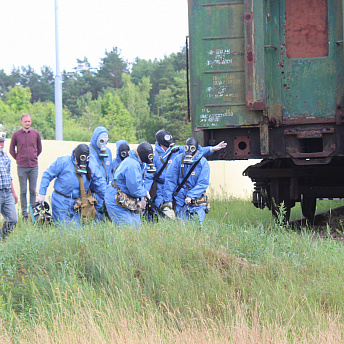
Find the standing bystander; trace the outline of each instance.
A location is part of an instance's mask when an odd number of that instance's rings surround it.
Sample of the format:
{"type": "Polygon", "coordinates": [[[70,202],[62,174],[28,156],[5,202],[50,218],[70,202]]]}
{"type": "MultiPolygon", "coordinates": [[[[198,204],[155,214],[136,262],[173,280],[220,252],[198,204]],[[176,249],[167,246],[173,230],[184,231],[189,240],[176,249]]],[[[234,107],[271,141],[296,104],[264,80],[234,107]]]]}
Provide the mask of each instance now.
{"type": "Polygon", "coordinates": [[[18,198],[15,192],[10,172],[11,161],[7,154],[3,151],[4,147],[5,139],[6,135],[4,132],[0,132],[0,207],[1,213],[5,220],[2,227],[0,229],[0,240],[4,238],[15,226],[18,220],[15,204],[18,202],[18,198]]]}
{"type": "Polygon", "coordinates": [[[17,169],[20,187],[20,198],[23,218],[28,219],[27,208],[27,182],[29,181],[30,204],[33,205],[36,203],[36,187],[38,175],[38,157],[42,150],[41,137],[38,131],[31,128],[31,115],[27,113],[23,113],[21,116],[21,122],[22,128],[13,134],[10,145],[10,153],[17,163],[17,169]]]}

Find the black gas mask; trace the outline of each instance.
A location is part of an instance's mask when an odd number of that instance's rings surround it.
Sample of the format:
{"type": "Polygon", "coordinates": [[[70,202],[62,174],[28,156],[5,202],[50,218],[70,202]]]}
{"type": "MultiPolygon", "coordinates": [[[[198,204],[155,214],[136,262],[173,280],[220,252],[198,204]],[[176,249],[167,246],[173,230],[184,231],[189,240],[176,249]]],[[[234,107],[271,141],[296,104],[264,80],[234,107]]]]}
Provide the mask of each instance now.
{"type": "Polygon", "coordinates": [[[156,169],[153,163],[153,159],[154,155],[152,146],[147,142],[141,142],[137,148],[137,152],[142,162],[146,163],[148,165],[147,172],[150,173],[155,173],[156,171],[156,169]]]}
{"type": "Polygon", "coordinates": [[[174,153],[178,151],[179,149],[180,148],[176,145],[172,136],[169,132],[164,129],[160,129],[156,134],[156,139],[159,145],[163,145],[165,147],[170,148],[172,153],[174,153]]]}
{"type": "Polygon", "coordinates": [[[78,168],[77,172],[81,174],[86,174],[89,161],[89,149],[88,145],[84,144],[79,144],[75,149],[74,153],[77,161],[78,168]]]}
{"type": "Polygon", "coordinates": [[[118,151],[119,155],[121,159],[122,160],[124,160],[127,156],[128,158],[129,154],[130,148],[128,144],[124,143],[123,143],[119,146],[118,151]]]}
{"type": "Polygon", "coordinates": [[[196,138],[192,137],[188,138],[185,145],[185,153],[184,164],[191,165],[193,164],[193,157],[196,153],[198,149],[198,141],[196,138]]]}

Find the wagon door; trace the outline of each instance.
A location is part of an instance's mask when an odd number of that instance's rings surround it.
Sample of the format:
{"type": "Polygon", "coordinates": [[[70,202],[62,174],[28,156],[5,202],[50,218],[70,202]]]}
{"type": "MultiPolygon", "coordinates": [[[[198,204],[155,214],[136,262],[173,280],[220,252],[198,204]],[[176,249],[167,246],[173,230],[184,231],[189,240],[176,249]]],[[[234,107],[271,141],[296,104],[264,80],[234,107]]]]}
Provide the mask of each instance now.
{"type": "Polygon", "coordinates": [[[281,48],[280,52],[279,71],[281,78],[282,120],[284,124],[321,123],[334,122],[336,114],[336,56],[338,49],[343,49],[335,42],[334,33],[334,10],[333,1],[329,0],[284,0],[284,6],[280,6],[280,16],[281,20],[280,35],[281,48]]]}

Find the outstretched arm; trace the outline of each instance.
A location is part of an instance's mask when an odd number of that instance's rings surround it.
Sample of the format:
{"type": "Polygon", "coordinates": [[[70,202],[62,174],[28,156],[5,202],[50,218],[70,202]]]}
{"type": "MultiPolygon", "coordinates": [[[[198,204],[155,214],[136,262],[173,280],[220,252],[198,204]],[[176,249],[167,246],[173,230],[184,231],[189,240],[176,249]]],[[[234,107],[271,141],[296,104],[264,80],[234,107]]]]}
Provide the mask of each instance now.
{"type": "Polygon", "coordinates": [[[215,152],[224,148],[226,148],[227,144],[226,142],[222,141],[217,145],[212,147],[209,149],[213,152],[215,152]]]}
{"type": "Polygon", "coordinates": [[[13,185],[13,181],[11,179],[11,191],[16,205],[18,202],[18,196],[17,196],[13,185]]]}

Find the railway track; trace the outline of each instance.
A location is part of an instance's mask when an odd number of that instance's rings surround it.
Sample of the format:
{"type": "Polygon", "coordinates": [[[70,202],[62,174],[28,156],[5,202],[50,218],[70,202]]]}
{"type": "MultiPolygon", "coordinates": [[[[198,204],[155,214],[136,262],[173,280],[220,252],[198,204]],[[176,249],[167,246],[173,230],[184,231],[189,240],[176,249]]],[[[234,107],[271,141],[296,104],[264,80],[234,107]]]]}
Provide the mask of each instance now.
{"type": "Polygon", "coordinates": [[[321,236],[328,237],[328,232],[334,239],[339,240],[344,242],[344,206],[341,206],[316,215],[314,219],[313,223],[311,223],[307,220],[305,218],[293,221],[290,222],[291,227],[299,231],[302,227],[308,227],[321,235],[321,236]]]}

